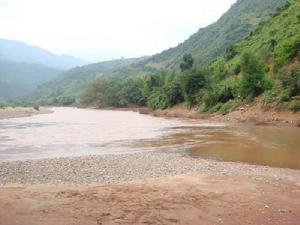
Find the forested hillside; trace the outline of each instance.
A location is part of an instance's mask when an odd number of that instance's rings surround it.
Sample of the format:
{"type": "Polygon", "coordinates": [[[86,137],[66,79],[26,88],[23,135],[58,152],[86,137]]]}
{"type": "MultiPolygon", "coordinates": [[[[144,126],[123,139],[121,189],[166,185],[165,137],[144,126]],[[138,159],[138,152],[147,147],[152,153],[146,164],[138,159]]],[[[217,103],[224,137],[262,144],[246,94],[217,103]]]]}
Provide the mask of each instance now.
{"type": "Polygon", "coordinates": [[[141,73],[140,71],[136,69],[135,64],[140,61],[146,59],[143,57],[141,58],[123,59],[115,60],[92,64],[85,66],[75,68],[67,71],[62,74],[56,79],[52,81],[46,83],[42,85],[31,95],[25,98],[26,101],[36,101],[40,102],[44,104],[51,104],[66,105],[75,103],[79,98],[82,94],[88,81],[92,80],[96,77],[108,77],[112,79],[125,79],[130,76],[134,74],[138,74],[142,75],[146,72],[141,73]]]}
{"type": "Polygon", "coordinates": [[[274,13],[278,7],[284,4],[287,0],[238,0],[227,13],[226,13],[215,23],[205,28],[201,29],[195,34],[191,36],[188,40],[174,48],[170,49],[152,57],[136,59],[133,61],[129,60],[113,61],[112,66],[109,70],[102,70],[102,66],[107,64],[107,62],[80,67],[67,72],[57,80],[46,84],[40,87],[30,98],[35,101],[42,101],[49,104],[60,104],[76,102],[82,92],[86,82],[94,78],[96,74],[108,77],[123,79],[127,77],[142,76],[146,74],[158,73],[160,69],[165,69],[178,71],[180,62],[185,53],[192,53],[196,65],[203,65],[220,56],[229,46],[247,36],[256,25],[263,20],[269,17],[270,13],[274,13]],[[120,65],[114,66],[114,62],[125,62],[120,65]]]}
{"type": "Polygon", "coordinates": [[[238,43],[227,48],[224,54],[214,61],[204,66],[195,61],[192,54],[185,54],[180,63],[181,73],[164,71],[143,77],[131,78],[124,81],[99,78],[89,83],[84,94],[81,98],[81,104],[101,107],[110,106],[121,107],[133,105],[147,106],[153,109],[165,109],[183,102],[192,107],[196,107],[205,112],[215,112],[228,113],[241,105],[259,101],[264,105],[269,105],[278,109],[289,109],[295,111],[300,110],[300,24],[300,0],[294,0],[277,9],[268,20],[262,22],[244,39],[238,43]]]}
{"type": "Polygon", "coordinates": [[[217,22],[205,28],[201,28],[198,32],[194,34],[184,42],[176,47],[165,51],[150,58],[143,63],[144,66],[159,68],[177,68],[184,54],[188,53],[193,55],[196,64],[200,64],[204,65],[219,56],[231,45],[238,42],[249,34],[258,23],[265,19],[279,7],[285,4],[287,0],[238,0],[217,22]]]}
{"type": "Polygon", "coordinates": [[[34,90],[38,85],[42,83],[56,78],[61,71],[56,69],[51,68],[40,65],[29,63],[21,63],[9,61],[0,61],[0,101],[5,101],[14,99],[14,98],[28,94],[34,90]]]}

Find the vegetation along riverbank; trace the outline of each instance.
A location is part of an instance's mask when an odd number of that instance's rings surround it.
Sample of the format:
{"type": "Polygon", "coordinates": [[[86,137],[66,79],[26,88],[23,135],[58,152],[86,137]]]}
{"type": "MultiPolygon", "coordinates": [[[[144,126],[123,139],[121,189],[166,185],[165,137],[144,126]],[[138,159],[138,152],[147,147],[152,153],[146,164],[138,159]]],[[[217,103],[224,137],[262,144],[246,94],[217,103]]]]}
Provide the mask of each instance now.
{"type": "MultiPolygon", "coordinates": [[[[152,110],[158,110],[155,114],[162,110],[171,109],[176,106],[182,104],[189,108],[193,108],[203,114],[212,114],[214,118],[232,121],[252,121],[256,123],[290,124],[295,126],[299,124],[300,96],[300,33],[299,18],[300,2],[296,0],[287,3],[258,24],[253,31],[237,42],[227,46],[223,46],[224,52],[214,59],[206,63],[200,63],[197,56],[187,53],[177,65],[164,68],[157,67],[155,71],[151,66],[150,59],[144,59],[131,66],[135,68],[127,71],[126,66],[114,69],[116,73],[130,72],[130,76],[126,76],[121,79],[108,76],[95,76],[95,79],[87,81],[81,89],[70,89],[55,87],[55,93],[51,91],[51,83],[37,90],[30,100],[46,105],[71,105],[102,108],[111,107],[146,107],[152,110]],[[149,69],[141,73],[138,69],[142,66],[149,69]]],[[[82,67],[79,72],[75,69],[59,83],[64,83],[73,76],[86,72],[91,68],[82,67]]],[[[168,114],[168,110],[162,114],[168,114]]]]}

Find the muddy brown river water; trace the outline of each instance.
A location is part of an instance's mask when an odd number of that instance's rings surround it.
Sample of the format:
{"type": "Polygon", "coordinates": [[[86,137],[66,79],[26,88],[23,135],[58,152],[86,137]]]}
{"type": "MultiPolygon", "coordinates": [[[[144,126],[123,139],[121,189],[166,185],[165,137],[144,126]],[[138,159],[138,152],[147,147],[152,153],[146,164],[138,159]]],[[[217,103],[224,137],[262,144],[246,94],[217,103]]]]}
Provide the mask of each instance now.
{"type": "Polygon", "coordinates": [[[77,156],[99,154],[110,154],[131,153],[143,151],[154,151],[177,152],[195,157],[202,157],[225,161],[234,161],[285,168],[300,169],[300,128],[285,127],[253,126],[244,125],[234,126],[227,124],[195,120],[158,118],[133,112],[67,108],[54,108],[54,113],[50,114],[37,115],[29,117],[0,120],[0,161],[19,160],[67,156],[77,156]]]}

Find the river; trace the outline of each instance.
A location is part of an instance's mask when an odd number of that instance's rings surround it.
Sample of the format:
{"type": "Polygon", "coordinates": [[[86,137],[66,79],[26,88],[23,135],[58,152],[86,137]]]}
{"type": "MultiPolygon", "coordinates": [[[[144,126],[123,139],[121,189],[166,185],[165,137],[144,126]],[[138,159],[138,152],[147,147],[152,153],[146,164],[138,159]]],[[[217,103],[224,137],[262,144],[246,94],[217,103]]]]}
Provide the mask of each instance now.
{"type": "Polygon", "coordinates": [[[174,119],[159,118],[128,111],[117,111],[69,108],[53,108],[54,113],[37,115],[29,117],[0,120],[0,161],[15,160],[36,159],[54,157],[60,157],[79,156],[99,154],[112,154],[131,153],[145,151],[154,151],[177,152],[194,157],[199,157],[225,161],[235,161],[261,165],[296,169],[300,169],[300,128],[240,125],[234,126],[222,123],[205,122],[200,120],[174,119]]]}

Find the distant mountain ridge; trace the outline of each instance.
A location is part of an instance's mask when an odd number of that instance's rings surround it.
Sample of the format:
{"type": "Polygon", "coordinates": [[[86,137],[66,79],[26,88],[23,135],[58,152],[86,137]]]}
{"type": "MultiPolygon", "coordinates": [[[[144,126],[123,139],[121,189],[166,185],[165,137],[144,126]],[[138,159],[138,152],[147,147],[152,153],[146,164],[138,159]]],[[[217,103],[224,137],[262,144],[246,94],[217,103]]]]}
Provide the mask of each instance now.
{"type": "Polygon", "coordinates": [[[83,60],[79,59],[72,56],[64,55],[58,55],[53,53],[49,51],[36,46],[32,46],[27,44],[23,42],[17,41],[12,40],[0,39],[0,60],[12,61],[17,62],[21,62],[37,64],[58,69],[65,70],[84,65],[88,64],[90,62],[83,60]]]}
{"type": "Polygon", "coordinates": [[[37,86],[45,82],[56,78],[62,71],[52,68],[46,67],[42,65],[29,63],[9,61],[0,60],[0,101],[6,101],[13,100],[18,97],[28,94],[34,90],[37,86]]]}

